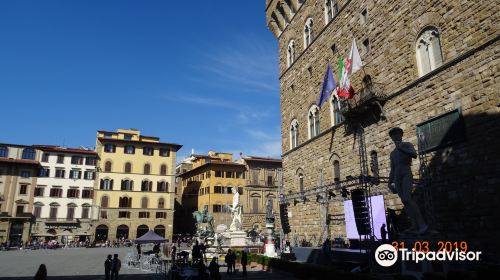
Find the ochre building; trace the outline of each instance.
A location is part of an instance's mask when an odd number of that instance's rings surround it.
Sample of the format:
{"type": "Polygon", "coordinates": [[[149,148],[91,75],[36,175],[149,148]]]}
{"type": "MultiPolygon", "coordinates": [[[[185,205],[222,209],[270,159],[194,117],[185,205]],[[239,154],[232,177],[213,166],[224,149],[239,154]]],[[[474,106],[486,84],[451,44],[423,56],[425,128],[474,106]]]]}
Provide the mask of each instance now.
{"type": "Polygon", "coordinates": [[[102,241],[108,239],[136,239],[149,230],[153,230],[167,239],[172,240],[173,220],[176,152],[182,147],[178,144],[161,142],[159,137],[141,135],[140,131],[133,129],[118,129],[117,132],[97,131],[96,151],[98,155],[98,173],[94,188],[95,192],[94,201],[99,210],[99,221],[96,227],[94,237],[96,241],[102,241]]]}

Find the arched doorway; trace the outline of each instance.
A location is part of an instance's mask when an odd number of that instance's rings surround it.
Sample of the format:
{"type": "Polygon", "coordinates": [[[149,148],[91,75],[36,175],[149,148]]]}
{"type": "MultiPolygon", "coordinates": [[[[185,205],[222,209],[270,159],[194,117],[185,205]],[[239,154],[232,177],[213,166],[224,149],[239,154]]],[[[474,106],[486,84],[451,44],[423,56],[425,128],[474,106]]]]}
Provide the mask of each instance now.
{"type": "Polygon", "coordinates": [[[95,240],[96,242],[101,241],[106,241],[108,238],[108,232],[109,230],[107,226],[102,224],[96,227],[95,237],[95,240]]]}
{"type": "Polygon", "coordinates": [[[161,225],[157,225],[154,229],[154,232],[162,237],[165,237],[165,226],[161,225]]]}
{"type": "Polygon", "coordinates": [[[136,238],[139,238],[140,237],[149,231],[149,227],[146,225],[141,225],[137,227],[137,234],[136,238]]]}
{"type": "Polygon", "coordinates": [[[121,225],[117,227],[117,229],[116,238],[121,239],[121,238],[128,239],[129,233],[129,227],[125,225],[121,225]]]}
{"type": "Polygon", "coordinates": [[[18,244],[22,241],[22,237],[24,225],[23,222],[17,221],[16,221],[11,224],[11,226],[9,236],[9,238],[10,242],[14,244],[18,244]]]}

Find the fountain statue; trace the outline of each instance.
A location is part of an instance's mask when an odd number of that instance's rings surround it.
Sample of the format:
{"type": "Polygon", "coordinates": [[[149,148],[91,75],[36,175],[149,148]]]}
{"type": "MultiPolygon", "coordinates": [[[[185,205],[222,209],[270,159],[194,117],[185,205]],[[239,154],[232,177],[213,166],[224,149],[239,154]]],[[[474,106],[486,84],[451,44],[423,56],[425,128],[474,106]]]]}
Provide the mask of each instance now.
{"type": "Polygon", "coordinates": [[[202,211],[203,212],[195,211],[192,213],[194,218],[196,222],[196,236],[200,237],[213,237],[214,235],[214,219],[212,215],[208,213],[208,207],[209,206],[205,205],[202,211]],[[207,225],[204,229],[202,225],[204,223],[208,224],[207,225]]]}
{"type": "Polygon", "coordinates": [[[233,186],[232,190],[233,196],[233,202],[231,206],[229,206],[231,212],[232,222],[229,228],[229,234],[230,244],[227,244],[233,247],[242,247],[248,244],[247,238],[247,234],[242,230],[241,213],[242,215],[242,206],[240,202],[240,195],[237,188],[233,186]]]}
{"type": "Polygon", "coordinates": [[[230,231],[241,231],[242,226],[241,225],[241,220],[242,206],[240,202],[240,195],[236,187],[232,188],[233,197],[233,201],[232,206],[229,206],[229,207],[231,211],[232,222],[230,226],[230,231]]]}

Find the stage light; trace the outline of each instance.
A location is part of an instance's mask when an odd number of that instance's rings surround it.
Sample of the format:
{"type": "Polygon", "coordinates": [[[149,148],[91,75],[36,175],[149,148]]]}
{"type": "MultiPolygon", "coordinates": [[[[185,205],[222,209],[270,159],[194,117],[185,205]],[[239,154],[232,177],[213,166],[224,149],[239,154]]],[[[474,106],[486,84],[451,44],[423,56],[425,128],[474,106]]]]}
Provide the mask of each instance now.
{"type": "Polygon", "coordinates": [[[331,198],[336,197],[336,195],[333,191],[329,191],[328,193],[329,199],[333,199],[331,198]]]}
{"type": "Polygon", "coordinates": [[[322,196],[318,194],[316,197],[316,202],[318,202],[319,203],[322,198],[323,200],[323,197],[322,196]]]}
{"type": "Polygon", "coordinates": [[[346,187],[342,187],[341,194],[343,198],[347,198],[348,194],[349,196],[349,191],[347,191],[346,187]]]}

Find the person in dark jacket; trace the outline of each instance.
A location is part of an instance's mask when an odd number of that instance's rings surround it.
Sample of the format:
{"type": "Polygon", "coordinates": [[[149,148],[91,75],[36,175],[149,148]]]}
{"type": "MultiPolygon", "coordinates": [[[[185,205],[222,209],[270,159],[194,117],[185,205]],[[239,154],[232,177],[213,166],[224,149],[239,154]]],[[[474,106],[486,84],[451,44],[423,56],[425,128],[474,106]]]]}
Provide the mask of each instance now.
{"type": "Polygon", "coordinates": [[[247,273],[247,271],[246,267],[248,262],[248,258],[247,249],[245,248],[242,252],[241,258],[242,272],[243,277],[246,277],[247,273]]]}
{"type": "Polygon", "coordinates": [[[208,267],[208,269],[210,273],[210,279],[212,280],[216,280],[220,279],[219,266],[218,262],[216,257],[213,257],[211,262],[210,263],[208,267]]]}
{"type": "Polygon", "coordinates": [[[119,271],[121,268],[121,262],[119,258],[118,259],[118,254],[114,254],[114,259],[113,257],[112,264],[111,279],[114,280],[118,280],[119,271]]]}
{"type": "Polygon", "coordinates": [[[105,273],[105,280],[109,280],[110,279],[110,275],[112,268],[112,256],[110,253],[107,257],[107,258],[104,263],[105,273]]]}
{"type": "Polygon", "coordinates": [[[33,279],[36,280],[47,280],[47,270],[45,264],[41,264],[39,267],[39,268],[33,279]]]}

